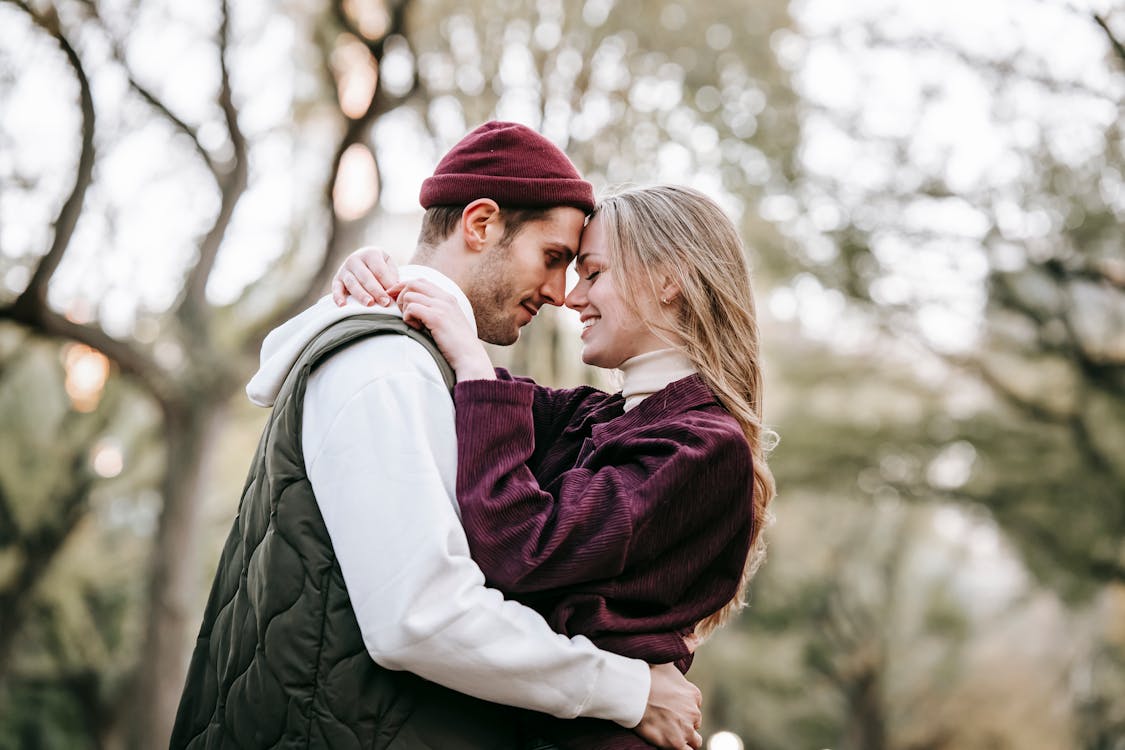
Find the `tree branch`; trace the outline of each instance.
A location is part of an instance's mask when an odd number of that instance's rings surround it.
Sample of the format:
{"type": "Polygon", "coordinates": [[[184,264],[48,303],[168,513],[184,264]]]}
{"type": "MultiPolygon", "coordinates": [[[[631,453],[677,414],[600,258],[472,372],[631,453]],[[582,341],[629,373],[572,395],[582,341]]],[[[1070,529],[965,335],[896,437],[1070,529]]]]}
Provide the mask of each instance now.
{"type": "Polygon", "coordinates": [[[205,299],[205,288],[235,209],[248,184],[248,145],[238,123],[238,111],[233,99],[228,62],[230,27],[230,12],[228,0],[222,0],[219,36],[219,56],[221,79],[218,102],[222,110],[234,152],[228,173],[219,179],[221,202],[219,211],[212,226],[200,244],[198,259],[188,274],[181,303],[176,314],[185,324],[185,329],[204,336],[205,326],[201,324],[209,313],[205,299]]]}
{"type": "Polygon", "coordinates": [[[123,45],[120,39],[113,34],[103,19],[94,0],[79,0],[80,5],[85,8],[89,16],[108,38],[114,60],[121,66],[126,75],[130,88],[163,117],[177,130],[190,139],[196,151],[216,180],[221,182],[221,177],[212,155],[200,142],[196,129],[173,112],[168,105],[149,88],[139,81],[127,63],[123,45]]]}
{"type": "Polygon", "coordinates": [[[22,0],[8,0],[27,13],[34,23],[53,37],[62,49],[79,85],[81,119],[81,148],[75,181],[70,193],[54,221],[55,232],[51,247],[39,262],[28,285],[13,304],[18,308],[45,308],[48,284],[65,254],[82,211],[85,193],[91,183],[95,158],[94,134],[95,128],[95,114],[90,85],[81,60],[65,35],[53,10],[47,14],[38,13],[22,0]]]}
{"type": "Polygon", "coordinates": [[[1105,33],[1111,46],[1121,63],[1125,64],[1125,45],[1115,35],[1110,28],[1105,18],[1095,12],[1092,17],[1095,22],[1105,33]]]}
{"type": "MultiPolygon", "coordinates": [[[[1082,572],[1097,581],[1125,583],[1125,565],[1118,560],[1095,557],[1089,548],[1073,549],[1064,544],[1058,537],[1053,526],[1022,514],[1004,514],[1002,524],[1010,529],[1014,529],[1038,548],[1048,550],[1051,557],[1067,570],[1082,572]]],[[[988,507],[997,508],[1002,505],[990,499],[985,501],[988,507]]]]}
{"type": "Polygon", "coordinates": [[[1005,403],[1019,411],[1039,421],[1059,425],[1067,425],[1070,418],[1070,414],[1060,413],[1017,393],[1001,378],[979,360],[964,356],[958,356],[941,352],[931,347],[927,347],[931,352],[954,365],[971,372],[1005,403]]]}
{"type": "MultiPolygon", "coordinates": [[[[375,121],[382,115],[409,99],[418,90],[419,78],[416,70],[411,90],[399,96],[388,96],[378,84],[363,114],[356,118],[348,118],[345,133],[337,145],[328,175],[322,190],[322,197],[327,214],[330,218],[328,235],[321,257],[321,261],[305,289],[298,297],[283,305],[259,324],[252,328],[245,345],[248,349],[256,350],[268,332],[312,303],[326,285],[343,250],[344,223],[335,212],[333,194],[343,155],[354,144],[365,142],[375,121]]],[[[341,24],[363,42],[377,64],[382,62],[387,40],[392,36],[406,34],[406,12],[410,4],[409,0],[402,0],[394,5],[389,23],[384,35],[377,40],[372,40],[360,35],[343,9],[343,0],[336,0],[333,4],[334,11],[341,24]]]]}
{"type": "MultiPolygon", "coordinates": [[[[187,136],[191,141],[195,150],[216,180],[221,183],[222,176],[210,152],[204,148],[195,129],[170,110],[168,106],[149,89],[139,82],[133,73],[127,66],[120,56],[119,60],[126,73],[129,85],[140,97],[173,125],[175,129],[187,136]]],[[[115,45],[115,57],[118,55],[115,45]]]]}
{"type": "Polygon", "coordinates": [[[13,3],[31,17],[34,23],[53,37],[62,48],[79,82],[82,117],[82,148],[74,187],[61,209],[55,223],[56,231],[52,246],[40,262],[27,287],[11,305],[0,308],[0,320],[9,320],[48,336],[81,342],[99,350],[118,365],[122,371],[136,378],[158,399],[168,398],[170,393],[160,377],[160,368],[137,349],[109,335],[96,326],[79,324],[51,310],[46,300],[48,283],[63,257],[82,211],[84,196],[92,180],[94,160],[94,108],[90,86],[80,59],[61,29],[57,16],[52,12],[40,14],[22,0],[5,0],[13,3]]]}
{"type": "MultiPolygon", "coordinates": [[[[28,605],[35,589],[84,516],[88,498],[96,477],[89,470],[86,450],[78,449],[72,453],[65,477],[63,493],[52,500],[49,520],[28,533],[20,535],[15,542],[23,561],[12,585],[0,591],[0,664],[9,665],[11,661],[9,657],[17,635],[28,611],[28,605]]],[[[109,409],[103,408],[94,421],[84,425],[75,423],[73,411],[68,424],[64,423],[68,433],[73,433],[76,428],[93,435],[105,428],[109,409]]],[[[75,445],[79,446],[86,442],[86,438],[75,441],[75,445]]],[[[6,506],[7,500],[0,494],[0,501],[6,506]]]]}
{"type": "Polygon", "coordinates": [[[18,307],[14,304],[6,307],[0,307],[0,320],[10,320],[48,337],[79,342],[98,350],[117,365],[122,372],[137,379],[158,401],[164,402],[173,398],[173,390],[163,377],[163,370],[151,359],[134,346],[110,336],[99,327],[77,323],[49,309],[46,305],[31,307],[18,307]]]}
{"type": "Polygon", "coordinates": [[[1013,60],[997,60],[972,54],[951,42],[923,37],[891,37],[871,31],[870,42],[872,47],[913,51],[928,50],[946,53],[971,69],[988,71],[1002,78],[1017,78],[1035,83],[1053,92],[1107,98],[1112,96],[1111,92],[1093,88],[1079,81],[1071,80],[1059,80],[1042,73],[1018,67],[1013,60]]]}

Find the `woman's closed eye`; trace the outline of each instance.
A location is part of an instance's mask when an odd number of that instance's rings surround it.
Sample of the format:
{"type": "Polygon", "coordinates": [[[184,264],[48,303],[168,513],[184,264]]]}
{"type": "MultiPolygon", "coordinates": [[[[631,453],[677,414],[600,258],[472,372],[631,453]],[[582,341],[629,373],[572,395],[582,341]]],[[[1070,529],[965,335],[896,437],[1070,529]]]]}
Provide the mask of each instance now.
{"type": "Polygon", "coordinates": [[[602,270],[594,270],[584,277],[586,281],[590,281],[591,282],[595,280],[600,274],[602,270]]]}

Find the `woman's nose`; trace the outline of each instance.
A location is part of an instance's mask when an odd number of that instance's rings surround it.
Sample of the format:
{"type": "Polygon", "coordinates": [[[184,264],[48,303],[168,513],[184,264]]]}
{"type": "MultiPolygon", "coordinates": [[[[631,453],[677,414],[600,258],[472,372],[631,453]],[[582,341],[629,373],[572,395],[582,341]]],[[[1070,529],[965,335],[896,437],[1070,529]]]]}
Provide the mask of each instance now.
{"type": "Polygon", "coordinates": [[[579,310],[585,306],[587,302],[582,280],[565,296],[564,305],[570,309],[579,310]]]}

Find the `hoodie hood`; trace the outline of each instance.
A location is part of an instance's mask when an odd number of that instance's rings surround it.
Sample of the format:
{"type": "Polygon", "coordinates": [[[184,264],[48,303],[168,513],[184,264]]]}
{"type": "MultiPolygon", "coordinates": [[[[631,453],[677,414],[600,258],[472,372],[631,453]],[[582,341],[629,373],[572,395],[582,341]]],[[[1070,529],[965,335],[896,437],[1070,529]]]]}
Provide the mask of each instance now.
{"type": "MultiPolygon", "coordinates": [[[[246,391],[250,401],[258,406],[271,407],[290,371],[308,344],[331,325],[352,316],[376,313],[389,314],[401,317],[402,313],[394,303],[387,307],[376,306],[366,307],[350,296],[344,307],[337,307],[329,294],[318,300],[315,304],[269,333],[263,342],[260,357],[260,368],[247,385],[246,391]]],[[[400,280],[421,278],[431,281],[453,296],[476,334],[475,319],[471,304],[459,287],[445,275],[428,266],[406,265],[399,270],[400,280]]]]}

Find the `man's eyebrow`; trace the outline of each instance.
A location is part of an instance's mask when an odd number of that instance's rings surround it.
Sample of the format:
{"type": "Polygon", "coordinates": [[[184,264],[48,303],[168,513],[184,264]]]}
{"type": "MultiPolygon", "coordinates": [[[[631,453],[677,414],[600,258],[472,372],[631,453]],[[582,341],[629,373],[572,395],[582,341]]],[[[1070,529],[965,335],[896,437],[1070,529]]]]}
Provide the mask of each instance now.
{"type": "Polygon", "coordinates": [[[567,265],[577,257],[577,252],[564,242],[558,241],[553,241],[548,243],[547,242],[548,249],[559,250],[565,253],[567,265]]]}

